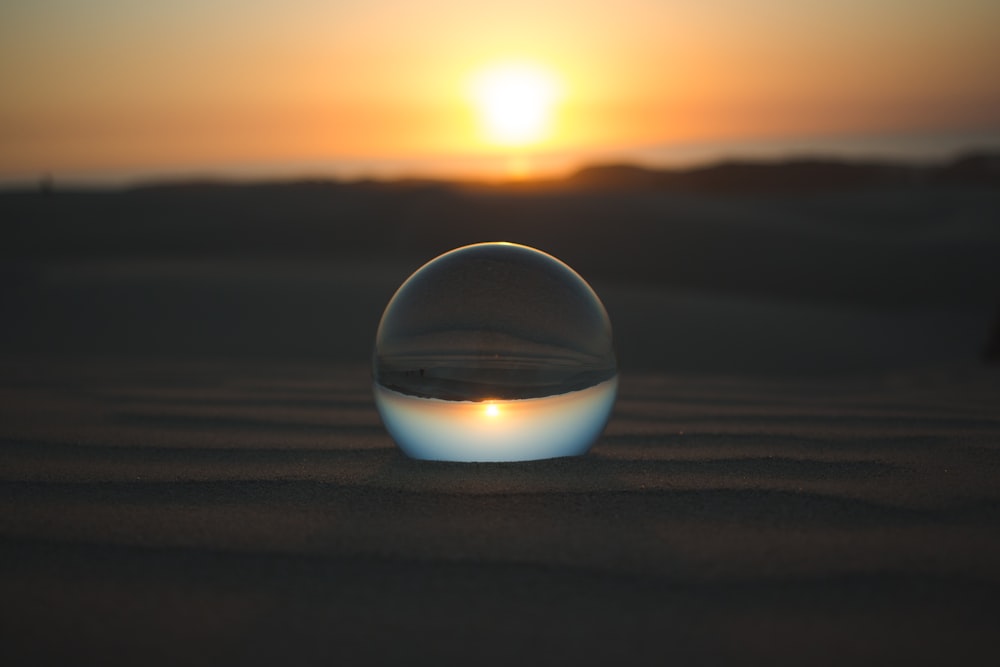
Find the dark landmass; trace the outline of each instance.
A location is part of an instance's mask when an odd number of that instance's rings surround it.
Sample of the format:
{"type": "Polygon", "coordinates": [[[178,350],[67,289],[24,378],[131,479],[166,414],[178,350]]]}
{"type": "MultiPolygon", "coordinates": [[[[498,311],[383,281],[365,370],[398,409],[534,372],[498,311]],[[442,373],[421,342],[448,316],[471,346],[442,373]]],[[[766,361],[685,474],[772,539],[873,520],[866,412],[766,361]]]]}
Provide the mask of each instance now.
{"type": "Polygon", "coordinates": [[[686,170],[651,169],[632,165],[602,165],[583,168],[568,179],[570,187],[598,188],[611,190],[634,191],[646,189],[715,194],[762,194],[767,193],[800,194],[863,188],[901,188],[947,186],[971,186],[1000,187],[1000,154],[976,153],[962,156],[949,163],[937,165],[898,164],[889,162],[854,162],[819,158],[772,162],[727,162],[686,170]]]}
{"type": "Polygon", "coordinates": [[[477,368],[474,377],[468,368],[446,369],[452,377],[436,377],[434,371],[440,373],[441,369],[428,368],[425,374],[422,369],[415,371],[387,370],[383,367],[373,379],[386,388],[404,395],[453,401],[513,400],[554,396],[587,389],[612,379],[616,374],[615,369],[595,370],[589,369],[543,373],[518,369],[491,368],[487,369],[477,368]]]}

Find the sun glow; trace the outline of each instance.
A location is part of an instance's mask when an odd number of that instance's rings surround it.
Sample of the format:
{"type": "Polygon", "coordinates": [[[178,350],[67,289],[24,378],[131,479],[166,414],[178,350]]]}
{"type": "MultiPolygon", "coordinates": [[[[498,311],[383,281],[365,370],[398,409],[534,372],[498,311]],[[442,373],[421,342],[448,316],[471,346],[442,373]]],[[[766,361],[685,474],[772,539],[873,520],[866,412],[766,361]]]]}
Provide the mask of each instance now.
{"type": "Polygon", "coordinates": [[[484,410],[484,414],[488,417],[494,418],[500,415],[500,407],[494,403],[490,403],[485,406],[484,410]]]}
{"type": "Polygon", "coordinates": [[[546,137],[550,130],[554,108],[560,94],[560,87],[555,77],[542,67],[527,63],[509,63],[491,67],[481,71],[473,80],[472,95],[486,138],[492,143],[513,147],[537,143],[546,137]]]}

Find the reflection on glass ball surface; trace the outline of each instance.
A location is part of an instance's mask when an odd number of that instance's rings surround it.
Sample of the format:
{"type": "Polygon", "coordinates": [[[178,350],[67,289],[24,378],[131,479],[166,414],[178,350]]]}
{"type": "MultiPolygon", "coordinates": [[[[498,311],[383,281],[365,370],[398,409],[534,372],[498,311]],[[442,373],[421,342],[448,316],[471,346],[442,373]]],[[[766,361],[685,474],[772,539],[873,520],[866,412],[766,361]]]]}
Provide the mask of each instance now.
{"type": "Polygon", "coordinates": [[[567,265],[545,253],[526,246],[507,243],[482,243],[455,249],[427,263],[402,284],[385,309],[377,333],[373,358],[374,391],[377,408],[391,437],[408,456],[419,459],[461,461],[516,461],[582,455],[592,446],[607,422],[617,392],[617,370],[609,319],[600,300],[587,283],[567,265]]]}

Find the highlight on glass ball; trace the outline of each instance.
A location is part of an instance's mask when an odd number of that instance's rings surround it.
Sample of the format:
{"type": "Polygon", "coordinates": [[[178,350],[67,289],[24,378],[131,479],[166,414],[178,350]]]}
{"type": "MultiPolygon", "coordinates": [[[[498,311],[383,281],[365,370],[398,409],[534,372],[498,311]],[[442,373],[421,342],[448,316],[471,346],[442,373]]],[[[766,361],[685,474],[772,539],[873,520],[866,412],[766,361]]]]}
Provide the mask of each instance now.
{"type": "Polygon", "coordinates": [[[524,461],[586,454],[605,427],[617,393],[617,369],[609,317],[595,292],[573,269],[552,256],[528,246],[508,243],[481,243],[452,250],[425,264],[401,285],[386,307],[378,328],[373,356],[374,397],[380,416],[394,442],[411,458],[450,461],[524,461]]]}

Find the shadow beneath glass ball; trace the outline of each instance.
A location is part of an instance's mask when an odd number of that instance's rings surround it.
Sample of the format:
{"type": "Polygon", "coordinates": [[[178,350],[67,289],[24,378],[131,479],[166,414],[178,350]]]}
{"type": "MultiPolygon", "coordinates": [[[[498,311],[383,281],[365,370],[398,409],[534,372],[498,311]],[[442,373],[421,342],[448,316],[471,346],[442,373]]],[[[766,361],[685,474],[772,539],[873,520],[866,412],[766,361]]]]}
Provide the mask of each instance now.
{"type": "Polygon", "coordinates": [[[588,490],[607,488],[613,481],[607,459],[586,455],[513,462],[470,462],[413,460],[398,450],[389,457],[368,481],[383,488],[392,488],[404,491],[467,494],[525,494],[588,490]]]}

